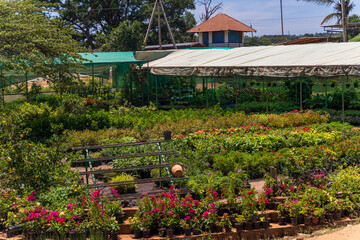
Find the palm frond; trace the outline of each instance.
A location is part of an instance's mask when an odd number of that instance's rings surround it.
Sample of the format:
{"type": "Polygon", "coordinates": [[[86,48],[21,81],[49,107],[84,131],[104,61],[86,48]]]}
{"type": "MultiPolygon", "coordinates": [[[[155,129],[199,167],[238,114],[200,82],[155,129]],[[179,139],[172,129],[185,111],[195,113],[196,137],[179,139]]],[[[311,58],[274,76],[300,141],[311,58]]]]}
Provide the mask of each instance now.
{"type": "MultiPolygon", "coordinates": [[[[330,5],[335,3],[335,0],[303,0],[301,1],[311,2],[322,5],[330,5]]],[[[300,0],[296,0],[298,1],[300,0]]]]}
{"type": "Polygon", "coordinates": [[[338,25],[339,23],[339,22],[341,19],[341,13],[330,13],[332,14],[327,15],[322,22],[321,25],[329,21],[334,18],[338,19],[337,20],[338,25]]]}

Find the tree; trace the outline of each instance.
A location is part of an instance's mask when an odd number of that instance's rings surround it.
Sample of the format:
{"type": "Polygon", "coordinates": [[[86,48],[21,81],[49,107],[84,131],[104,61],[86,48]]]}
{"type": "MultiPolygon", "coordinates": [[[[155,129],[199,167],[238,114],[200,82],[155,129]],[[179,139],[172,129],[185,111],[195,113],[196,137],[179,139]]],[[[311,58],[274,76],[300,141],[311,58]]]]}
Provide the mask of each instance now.
{"type": "MultiPolygon", "coordinates": [[[[73,73],[71,68],[82,66],[81,60],[85,60],[77,53],[87,50],[80,46],[78,42],[73,39],[74,31],[68,27],[58,18],[49,18],[44,14],[45,8],[35,4],[28,0],[11,1],[5,0],[0,0],[0,57],[1,67],[3,71],[10,71],[27,74],[31,72],[39,76],[46,78],[56,77],[60,74],[69,76],[73,73]]],[[[56,82],[62,80],[58,78],[56,82]]]]}
{"type": "MultiPolygon", "coordinates": [[[[334,5],[335,12],[330,14],[324,18],[321,24],[323,24],[333,19],[336,19],[337,23],[336,21],[337,24],[341,24],[342,14],[341,0],[305,0],[303,1],[318,3],[316,4],[330,5],[334,5]]],[[[345,17],[346,19],[349,15],[349,14],[351,11],[355,6],[350,0],[345,0],[345,17]]]]}
{"type": "Polygon", "coordinates": [[[203,22],[208,20],[218,11],[223,7],[223,2],[220,2],[214,5],[212,5],[212,0],[199,0],[198,4],[204,7],[204,13],[201,13],[200,16],[200,21],[203,22]]]}
{"type": "Polygon", "coordinates": [[[144,38],[143,29],[143,25],[140,21],[135,21],[132,23],[128,20],[124,20],[126,21],[121,22],[118,27],[114,29],[107,35],[103,34],[99,35],[96,39],[101,45],[100,49],[103,51],[130,51],[141,50],[143,44],[144,38]]]}
{"type": "MultiPolygon", "coordinates": [[[[80,40],[84,46],[88,46],[94,49],[100,47],[103,42],[96,42],[100,39],[95,37],[100,34],[108,35],[124,21],[130,21],[126,24],[132,24],[136,21],[143,23],[142,28],[144,34],[146,31],[146,25],[150,19],[154,1],[152,0],[36,0],[42,2],[52,3],[56,4],[56,9],[61,10],[60,15],[64,21],[76,31],[81,34],[78,40],[80,40]]],[[[195,25],[195,20],[194,15],[188,11],[196,8],[193,0],[168,0],[163,2],[164,7],[171,27],[173,31],[175,39],[179,42],[189,38],[189,35],[186,35],[186,31],[195,25]]],[[[157,44],[157,27],[153,26],[148,42],[151,44],[157,44]]],[[[162,34],[165,43],[166,43],[168,32],[164,30],[162,34]]]]}

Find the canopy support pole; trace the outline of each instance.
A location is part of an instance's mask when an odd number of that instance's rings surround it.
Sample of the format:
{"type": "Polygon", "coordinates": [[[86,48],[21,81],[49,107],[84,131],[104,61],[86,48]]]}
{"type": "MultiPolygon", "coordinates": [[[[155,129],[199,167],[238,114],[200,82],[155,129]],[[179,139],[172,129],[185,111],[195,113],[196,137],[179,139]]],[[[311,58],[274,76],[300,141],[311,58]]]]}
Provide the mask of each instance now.
{"type": "Polygon", "coordinates": [[[236,97],[235,102],[235,108],[238,109],[238,101],[239,85],[239,78],[237,77],[235,77],[235,99],[236,97]]]}
{"type": "Polygon", "coordinates": [[[325,109],[329,108],[328,107],[328,89],[327,78],[325,78],[325,109]]]}
{"type": "Polygon", "coordinates": [[[158,109],[158,75],[156,75],[156,77],[155,82],[156,80],[155,84],[155,88],[156,102],[156,106],[158,109]]]}
{"type": "Polygon", "coordinates": [[[5,85],[5,81],[3,75],[3,70],[4,69],[0,68],[0,74],[2,87],[1,85],[1,93],[2,103],[4,107],[5,105],[5,95],[4,97],[5,93],[4,95],[5,85]]]}
{"type": "Polygon", "coordinates": [[[179,89],[179,96],[178,105],[181,105],[182,94],[181,93],[181,78],[177,77],[178,81],[179,89]]]}
{"type": "Polygon", "coordinates": [[[114,78],[115,81],[116,93],[118,92],[118,65],[115,65],[114,68],[116,69],[113,69],[112,78],[114,78]]]}
{"type": "Polygon", "coordinates": [[[95,86],[94,71],[94,64],[92,64],[92,84],[93,90],[92,88],[93,91],[93,95],[95,91],[95,86]]]}
{"type": "Polygon", "coordinates": [[[265,99],[265,84],[264,77],[260,77],[262,78],[262,96],[264,102],[265,99]]]}
{"type": "MultiPolygon", "coordinates": [[[[269,85],[266,89],[266,95],[265,93],[266,97],[266,113],[270,112],[269,111],[269,98],[268,89],[269,85]]],[[[267,78],[266,80],[268,80],[267,78]]]]}
{"type": "Polygon", "coordinates": [[[302,82],[302,78],[300,78],[300,111],[303,111],[303,95],[302,88],[303,90],[302,82]]]}
{"type": "MultiPolygon", "coordinates": [[[[27,102],[29,101],[29,97],[28,82],[28,72],[25,72],[25,93],[27,102]]],[[[61,89],[61,85],[60,83],[60,87],[61,89]]],[[[60,88],[60,92],[61,94],[61,90],[60,88]]]]}
{"type": "Polygon", "coordinates": [[[208,80],[206,77],[206,108],[210,107],[209,106],[208,97],[208,80]]]}
{"type": "Polygon", "coordinates": [[[344,86],[345,88],[344,83],[344,76],[341,77],[342,85],[342,121],[344,124],[345,118],[345,110],[344,95],[344,86]]]}

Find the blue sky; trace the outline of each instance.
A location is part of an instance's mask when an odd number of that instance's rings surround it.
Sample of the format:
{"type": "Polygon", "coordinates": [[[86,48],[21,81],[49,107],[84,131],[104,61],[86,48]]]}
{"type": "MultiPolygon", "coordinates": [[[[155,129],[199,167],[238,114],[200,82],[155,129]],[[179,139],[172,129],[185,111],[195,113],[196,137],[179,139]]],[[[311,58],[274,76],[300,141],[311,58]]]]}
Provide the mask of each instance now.
{"type": "MultiPolygon", "coordinates": [[[[257,30],[256,36],[260,36],[270,34],[281,34],[280,9],[280,0],[222,0],[224,4],[223,8],[218,12],[227,14],[248,25],[252,24],[253,28],[257,30]]],[[[324,17],[333,12],[333,6],[324,6],[304,1],[290,0],[283,0],[284,28],[284,33],[297,34],[323,32],[323,28],[319,26],[324,17]]],[[[360,14],[360,0],[354,0],[353,2],[358,4],[350,14],[360,14]]],[[[203,10],[199,5],[194,12],[198,22],[199,20],[199,15],[203,10]]],[[[213,2],[217,2],[221,0],[213,0],[213,2]]]]}

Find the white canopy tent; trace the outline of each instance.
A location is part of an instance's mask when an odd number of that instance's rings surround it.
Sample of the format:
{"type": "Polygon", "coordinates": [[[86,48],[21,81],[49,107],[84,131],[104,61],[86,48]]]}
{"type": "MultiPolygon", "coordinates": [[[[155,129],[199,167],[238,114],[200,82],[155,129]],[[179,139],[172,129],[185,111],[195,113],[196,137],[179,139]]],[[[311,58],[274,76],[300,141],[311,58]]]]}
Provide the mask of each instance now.
{"type": "Polygon", "coordinates": [[[290,77],[318,76],[322,77],[341,76],[349,75],[360,76],[360,43],[321,43],[323,44],[290,45],[247,47],[227,49],[212,49],[176,50],[170,53],[166,56],[143,65],[143,68],[150,68],[152,73],[156,75],[183,76],[231,76],[235,75],[244,76],[290,77]]]}

